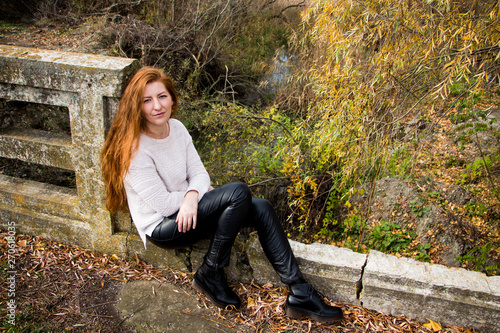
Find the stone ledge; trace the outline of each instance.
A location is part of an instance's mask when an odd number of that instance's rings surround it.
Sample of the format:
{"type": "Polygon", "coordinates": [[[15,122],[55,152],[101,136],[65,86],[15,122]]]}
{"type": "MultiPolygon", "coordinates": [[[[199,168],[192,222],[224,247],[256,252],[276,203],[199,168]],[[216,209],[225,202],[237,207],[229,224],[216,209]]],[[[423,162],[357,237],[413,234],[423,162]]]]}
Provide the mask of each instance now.
{"type": "Polygon", "coordinates": [[[86,89],[97,91],[102,95],[116,97],[120,97],[124,77],[139,68],[139,62],[135,59],[89,54],[21,47],[9,45],[0,45],[0,64],[2,68],[0,75],[1,82],[25,86],[47,88],[55,90],[85,94],[86,89]]]}
{"type": "MultiPolygon", "coordinates": [[[[421,262],[406,258],[399,258],[376,251],[372,251],[367,255],[356,253],[351,250],[323,244],[315,244],[307,245],[293,241],[289,241],[306,278],[323,294],[334,300],[354,304],[359,304],[378,312],[399,316],[405,316],[424,321],[431,319],[446,325],[467,327],[482,332],[493,332],[500,331],[500,276],[488,277],[482,273],[421,262]]],[[[255,281],[261,284],[269,282],[280,284],[278,277],[266,259],[256,236],[250,238],[247,252],[255,281]]]]}
{"type": "MultiPolygon", "coordinates": [[[[290,241],[290,244],[304,275],[321,293],[339,301],[354,304],[359,304],[357,297],[359,290],[363,268],[366,262],[367,255],[354,252],[348,249],[322,244],[315,244],[307,245],[294,241],[290,241]]],[[[257,283],[262,284],[269,282],[277,284],[281,284],[278,276],[266,258],[256,234],[252,234],[248,243],[248,258],[253,271],[253,275],[257,283]]]]}
{"type": "Polygon", "coordinates": [[[77,245],[84,248],[91,249],[95,238],[95,233],[91,225],[80,220],[71,219],[47,214],[41,212],[34,214],[33,210],[20,207],[16,207],[0,202],[0,227],[7,229],[8,222],[12,221],[16,222],[16,232],[21,233],[34,235],[61,242],[66,244],[77,245]]]}
{"type": "MultiPolygon", "coordinates": [[[[209,240],[202,240],[189,247],[177,249],[164,249],[156,246],[148,241],[146,250],[139,236],[135,233],[120,232],[113,235],[110,241],[109,247],[115,249],[115,253],[121,256],[128,256],[131,260],[136,254],[142,260],[159,267],[168,267],[185,272],[195,272],[201,265],[205,254],[209,246],[209,240]]],[[[244,249],[246,245],[241,236],[238,236],[233,246],[230,261],[230,266],[225,269],[226,274],[229,282],[234,283],[249,283],[253,280],[250,267],[245,264],[246,259],[244,249]]]]}
{"type": "Polygon", "coordinates": [[[12,177],[0,174],[0,203],[8,206],[10,211],[20,210],[24,213],[30,210],[33,217],[42,214],[75,220],[83,221],[83,218],[78,209],[79,203],[76,189],[72,189],[49,184],[41,183],[29,180],[12,177]]]}
{"type": "Polygon", "coordinates": [[[71,137],[39,130],[29,129],[13,129],[9,130],[1,130],[0,133],[0,156],[13,159],[18,159],[33,163],[36,163],[69,170],[74,170],[71,158],[71,137]]]}
{"type": "Polygon", "coordinates": [[[376,251],[370,251],[362,280],[363,289],[360,298],[361,304],[367,308],[397,316],[403,315],[420,320],[432,319],[443,324],[467,327],[471,327],[479,331],[490,332],[500,330],[500,276],[488,277],[481,273],[426,263],[406,258],[399,258],[376,251]]]}

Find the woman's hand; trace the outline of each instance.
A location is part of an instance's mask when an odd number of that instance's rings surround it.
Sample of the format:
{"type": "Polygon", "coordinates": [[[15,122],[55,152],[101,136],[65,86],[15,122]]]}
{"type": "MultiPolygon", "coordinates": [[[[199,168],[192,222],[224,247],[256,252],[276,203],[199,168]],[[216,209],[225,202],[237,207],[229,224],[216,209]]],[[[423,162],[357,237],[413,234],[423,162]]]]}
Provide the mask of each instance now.
{"type": "Polygon", "coordinates": [[[178,224],[178,228],[179,232],[188,232],[191,228],[196,229],[197,218],[198,198],[199,195],[197,191],[190,191],[187,192],[181,205],[177,215],[176,222],[178,224]]]}

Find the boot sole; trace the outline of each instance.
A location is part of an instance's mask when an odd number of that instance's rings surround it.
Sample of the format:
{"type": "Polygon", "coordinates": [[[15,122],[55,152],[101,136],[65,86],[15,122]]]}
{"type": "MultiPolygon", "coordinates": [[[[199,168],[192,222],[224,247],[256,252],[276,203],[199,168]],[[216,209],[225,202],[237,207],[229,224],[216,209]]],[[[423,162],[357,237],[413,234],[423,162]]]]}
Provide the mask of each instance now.
{"type": "Polygon", "coordinates": [[[225,309],[227,307],[237,309],[235,305],[228,304],[224,304],[217,301],[204,289],[202,285],[200,285],[194,278],[192,282],[192,287],[198,291],[199,292],[205,295],[208,299],[211,302],[218,307],[225,309]]]}
{"type": "Polygon", "coordinates": [[[343,319],[343,315],[338,316],[334,317],[322,317],[315,314],[309,311],[302,309],[293,308],[289,306],[286,306],[285,312],[287,316],[291,318],[300,320],[304,317],[306,317],[313,320],[324,323],[330,323],[339,322],[343,319]]]}

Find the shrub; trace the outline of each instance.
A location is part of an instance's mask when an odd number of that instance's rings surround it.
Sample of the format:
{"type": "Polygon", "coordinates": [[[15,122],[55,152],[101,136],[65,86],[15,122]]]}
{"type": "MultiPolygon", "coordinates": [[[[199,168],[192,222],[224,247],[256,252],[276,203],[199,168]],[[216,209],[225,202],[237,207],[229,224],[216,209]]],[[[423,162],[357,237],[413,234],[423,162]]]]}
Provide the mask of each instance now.
{"type": "MultiPolygon", "coordinates": [[[[324,174],[332,179],[335,187],[341,189],[366,180],[372,180],[382,173],[390,159],[390,152],[402,144],[397,135],[401,126],[419,114],[425,116],[426,102],[438,106],[428,110],[439,110],[439,100],[445,101],[452,107],[442,109],[445,114],[464,96],[477,93],[499,82],[500,48],[498,44],[500,33],[496,27],[500,11],[499,2],[491,0],[482,1],[424,0],[411,1],[383,0],[349,0],[345,1],[319,1],[303,12],[303,28],[294,35],[292,44],[299,61],[292,84],[291,99],[301,96],[307,99],[307,105],[289,112],[299,120],[291,131],[294,135],[287,145],[283,172],[291,175],[292,182],[289,188],[292,203],[300,208],[300,220],[308,224],[312,215],[318,212],[311,209],[317,190],[317,179],[324,179],[324,174]]],[[[411,165],[406,165],[401,171],[411,172],[411,165]]],[[[294,104],[283,102],[283,108],[294,104]]],[[[414,158],[406,161],[414,163],[414,158]]]]}

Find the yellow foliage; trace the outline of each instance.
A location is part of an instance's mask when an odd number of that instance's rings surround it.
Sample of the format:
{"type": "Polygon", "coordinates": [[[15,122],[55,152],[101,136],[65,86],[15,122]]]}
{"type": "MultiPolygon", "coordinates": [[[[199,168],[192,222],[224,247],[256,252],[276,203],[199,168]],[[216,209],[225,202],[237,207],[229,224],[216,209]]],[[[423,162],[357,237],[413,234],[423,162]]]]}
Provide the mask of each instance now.
{"type": "Polygon", "coordinates": [[[344,1],[317,1],[302,13],[302,29],[294,36],[293,43],[302,70],[296,72],[294,81],[304,83],[314,94],[307,111],[291,131],[293,138],[284,150],[283,172],[290,175],[292,182],[289,192],[304,215],[310,208],[305,197],[317,189],[313,179],[319,174],[342,174],[336,186],[342,188],[363,174],[377,175],[386,162],[393,148],[399,145],[396,134],[401,125],[410,120],[439,100],[462,97],[450,95],[455,93],[457,84],[461,87],[459,94],[479,91],[489,85],[498,84],[500,61],[499,3],[493,0],[477,1],[457,0],[453,1],[348,0],[344,1]]]}

